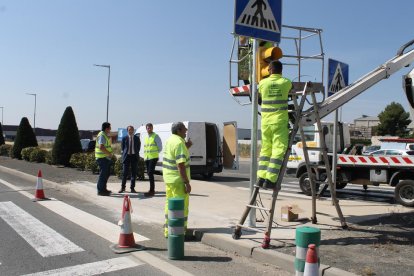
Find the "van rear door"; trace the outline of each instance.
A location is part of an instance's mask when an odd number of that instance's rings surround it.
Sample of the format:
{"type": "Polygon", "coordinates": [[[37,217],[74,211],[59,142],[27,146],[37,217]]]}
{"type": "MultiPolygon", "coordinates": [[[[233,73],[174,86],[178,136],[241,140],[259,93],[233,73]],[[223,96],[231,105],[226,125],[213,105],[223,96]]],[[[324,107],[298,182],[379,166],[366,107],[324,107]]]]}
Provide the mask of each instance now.
{"type": "Polygon", "coordinates": [[[229,122],[224,122],[223,125],[223,164],[224,168],[237,170],[239,167],[238,144],[237,123],[238,122],[233,121],[229,122]]]}

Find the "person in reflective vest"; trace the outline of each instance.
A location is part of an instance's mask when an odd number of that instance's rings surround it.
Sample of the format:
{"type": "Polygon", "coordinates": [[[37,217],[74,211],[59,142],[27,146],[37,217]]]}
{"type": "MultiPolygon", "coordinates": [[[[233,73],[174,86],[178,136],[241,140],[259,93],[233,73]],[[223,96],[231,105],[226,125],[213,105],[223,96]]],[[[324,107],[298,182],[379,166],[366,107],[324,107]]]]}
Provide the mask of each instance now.
{"type": "Polygon", "coordinates": [[[186,229],[187,225],[189,209],[189,195],[191,191],[190,178],[190,161],[188,149],[192,146],[192,141],[185,142],[185,140],[187,129],[182,122],[177,122],[172,125],[172,136],[166,141],[163,156],[163,177],[166,187],[165,219],[164,232],[165,237],[168,237],[168,202],[169,198],[184,198],[184,216],[185,218],[184,229],[186,229]]]}
{"type": "Polygon", "coordinates": [[[104,122],[96,140],[95,151],[95,158],[98,164],[100,171],[98,180],[97,185],[97,192],[99,196],[108,196],[112,193],[107,188],[107,182],[110,175],[110,167],[112,163],[112,159],[111,159],[113,155],[112,150],[112,146],[111,148],[112,142],[110,136],[111,128],[111,124],[108,122],[104,122]]]}
{"type": "Polygon", "coordinates": [[[283,64],[279,61],[272,61],[269,66],[269,70],[270,76],[260,81],[258,88],[259,90],[259,104],[261,104],[261,135],[262,139],[258,170],[258,186],[268,188],[276,188],[276,183],[286,150],[288,146],[288,92],[292,89],[292,84],[289,79],[282,77],[283,64]]]}
{"type": "Polygon", "coordinates": [[[149,197],[154,196],[155,192],[155,183],[154,176],[155,168],[159,159],[159,153],[162,149],[162,143],[160,138],[157,134],[153,132],[153,126],[151,123],[147,123],[146,128],[148,136],[145,138],[144,147],[144,158],[146,166],[150,184],[150,188],[148,192],[143,194],[145,197],[149,197]]]}

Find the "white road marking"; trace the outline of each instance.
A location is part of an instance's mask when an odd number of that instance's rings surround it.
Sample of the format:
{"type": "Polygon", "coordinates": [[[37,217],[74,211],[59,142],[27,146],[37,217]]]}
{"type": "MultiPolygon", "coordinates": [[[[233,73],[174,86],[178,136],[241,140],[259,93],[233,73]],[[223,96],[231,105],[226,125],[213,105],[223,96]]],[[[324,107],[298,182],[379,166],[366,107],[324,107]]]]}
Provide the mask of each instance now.
{"type": "Polygon", "coordinates": [[[76,245],[28,213],[12,202],[0,202],[0,217],[13,228],[16,232],[42,256],[47,257],[61,255],[71,253],[84,251],[85,250],[76,245]]]}
{"type": "MultiPolygon", "coordinates": [[[[72,222],[76,224],[113,243],[118,243],[119,240],[120,228],[119,226],[113,223],[107,221],[83,211],[65,203],[60,201],[40,201],[39,204],[47,208],[72,222]]],[[[134,233],[135,241],[137,242],[149,240],[149,239],[141,235],[134,233]]]]}
{"type": "MultiPolygon", "coordinates": [[[[59,201],[53,200],[49,201],[40,201],[36,204],[40,204],[54,212],[60,215],[90,231],[113,243],[118,243],[120,230],[118,225],[110,223],[69,205],[59,201]]],[[[132,255],[146,263],[160,270],[169,275],[173,275],[188,276],[193,275],[188,272],[181,269],[145,251],[132,252],[132,255]]],[[[0,179],[0,183],[1,183],[16,191],[20,190],[20,188],[4,180],[0,179]]],[[[135,241],[142,241],[149,239],[135,233],[134,233],[135,241]]],[[[22,194],[30,198],[34,196],[24,191],[18,191],[22,194]]],[[[54,275],[52,274],[33,274],[36,275],[54,275]]],[[[84,274],[70,274],[67,275],[86,275],[84,274]]],[[[62,275],[58,271],[56,275],[62,275]]],[[[91,276],[95,274],[87,274],[91,276]]]]}
{"type": "MultiPolygon", "coordinates": [[[[76,224],[113,243],[118,243],[119,240],[120,228],[117,224],[112,223],[102,219],[76,208],[63,202],[55,200],[51,200],[47,201],[39,201],[36,203],[45,207],[63,217],[76,224]]],[[[4,180],[0,179],[0,183],[5,185],[14,190],[18,191],[20,188],[4,180]]],[[[149,240],[149,239],[141,235],[134,233],[135,240],[136,242],[149,240]]],[[[24,191],[20,191],[18,192],[30,198],[34,196],[24,191]]]]}
{"type": "Polygon", "coordinates": [[[145,262],[169,275],[173,275],[174,276],[178,275],[183,276],[189,276],[194,275],[177,267],[147,252],[143,251],[139,251],[135,252],[130,253],[144,262],[145,262]]]}
{"type": "Polygon", "coordinates": [[[107,260],[67,267],[46,271],[31,274],[27,274],[23,276],[42,276],[51,275],[68,276],[79,275],[77,276],[86,275],[99,275],[105,273],[134,267],[139,266],[145,264],[127,257],[118,257],[120,258],[109,259],[107,260]]]}

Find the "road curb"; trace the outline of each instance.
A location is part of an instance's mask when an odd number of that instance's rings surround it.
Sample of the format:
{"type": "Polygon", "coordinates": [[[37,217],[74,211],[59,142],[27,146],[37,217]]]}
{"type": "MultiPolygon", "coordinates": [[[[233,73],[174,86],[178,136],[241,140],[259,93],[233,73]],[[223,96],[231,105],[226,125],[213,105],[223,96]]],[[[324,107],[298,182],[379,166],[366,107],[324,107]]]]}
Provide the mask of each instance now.
{"type": "MultiPolygon", "coordinates": [[[[263,249],[259,246],[251,246],[241,240],[233,240],[229,234],[229,236],[221,234],[207,233],[208,232],[202,234],[201,242],[207,245],[229,252],[233,252],[239,255],[251,258],[259,262],[274,265],[293,274],[295,273],[294,265],[295,257],[287,254],[272,250],[267,249],[263,249]]],[[[320,275],[327,276],[356,276],[356,274],[337,268],[326,265],[320,264],[320,275]]]]}

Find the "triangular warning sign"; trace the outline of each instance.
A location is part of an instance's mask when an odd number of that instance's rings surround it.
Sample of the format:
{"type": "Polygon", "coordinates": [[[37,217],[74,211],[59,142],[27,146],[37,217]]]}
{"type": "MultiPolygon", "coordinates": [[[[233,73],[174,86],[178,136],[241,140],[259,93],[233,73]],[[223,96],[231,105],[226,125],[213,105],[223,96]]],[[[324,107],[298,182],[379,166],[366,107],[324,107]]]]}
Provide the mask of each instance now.
{"type": "Polygon", "coordinates": [[[346,86],[344,78],[340,64],[338,63],[330,86],[329,87],[329,92],[334,93],[339,91],[346,86]]]}
{"type": "Polygon", "coordinates": [[[268,0],[249,0],[249,1],[244,10],[240,15],[237,20],[236,24],[251,27],[258,29],[279,33],[280,33],[280,29],[277,23],[270,6],[268,0]]]}

